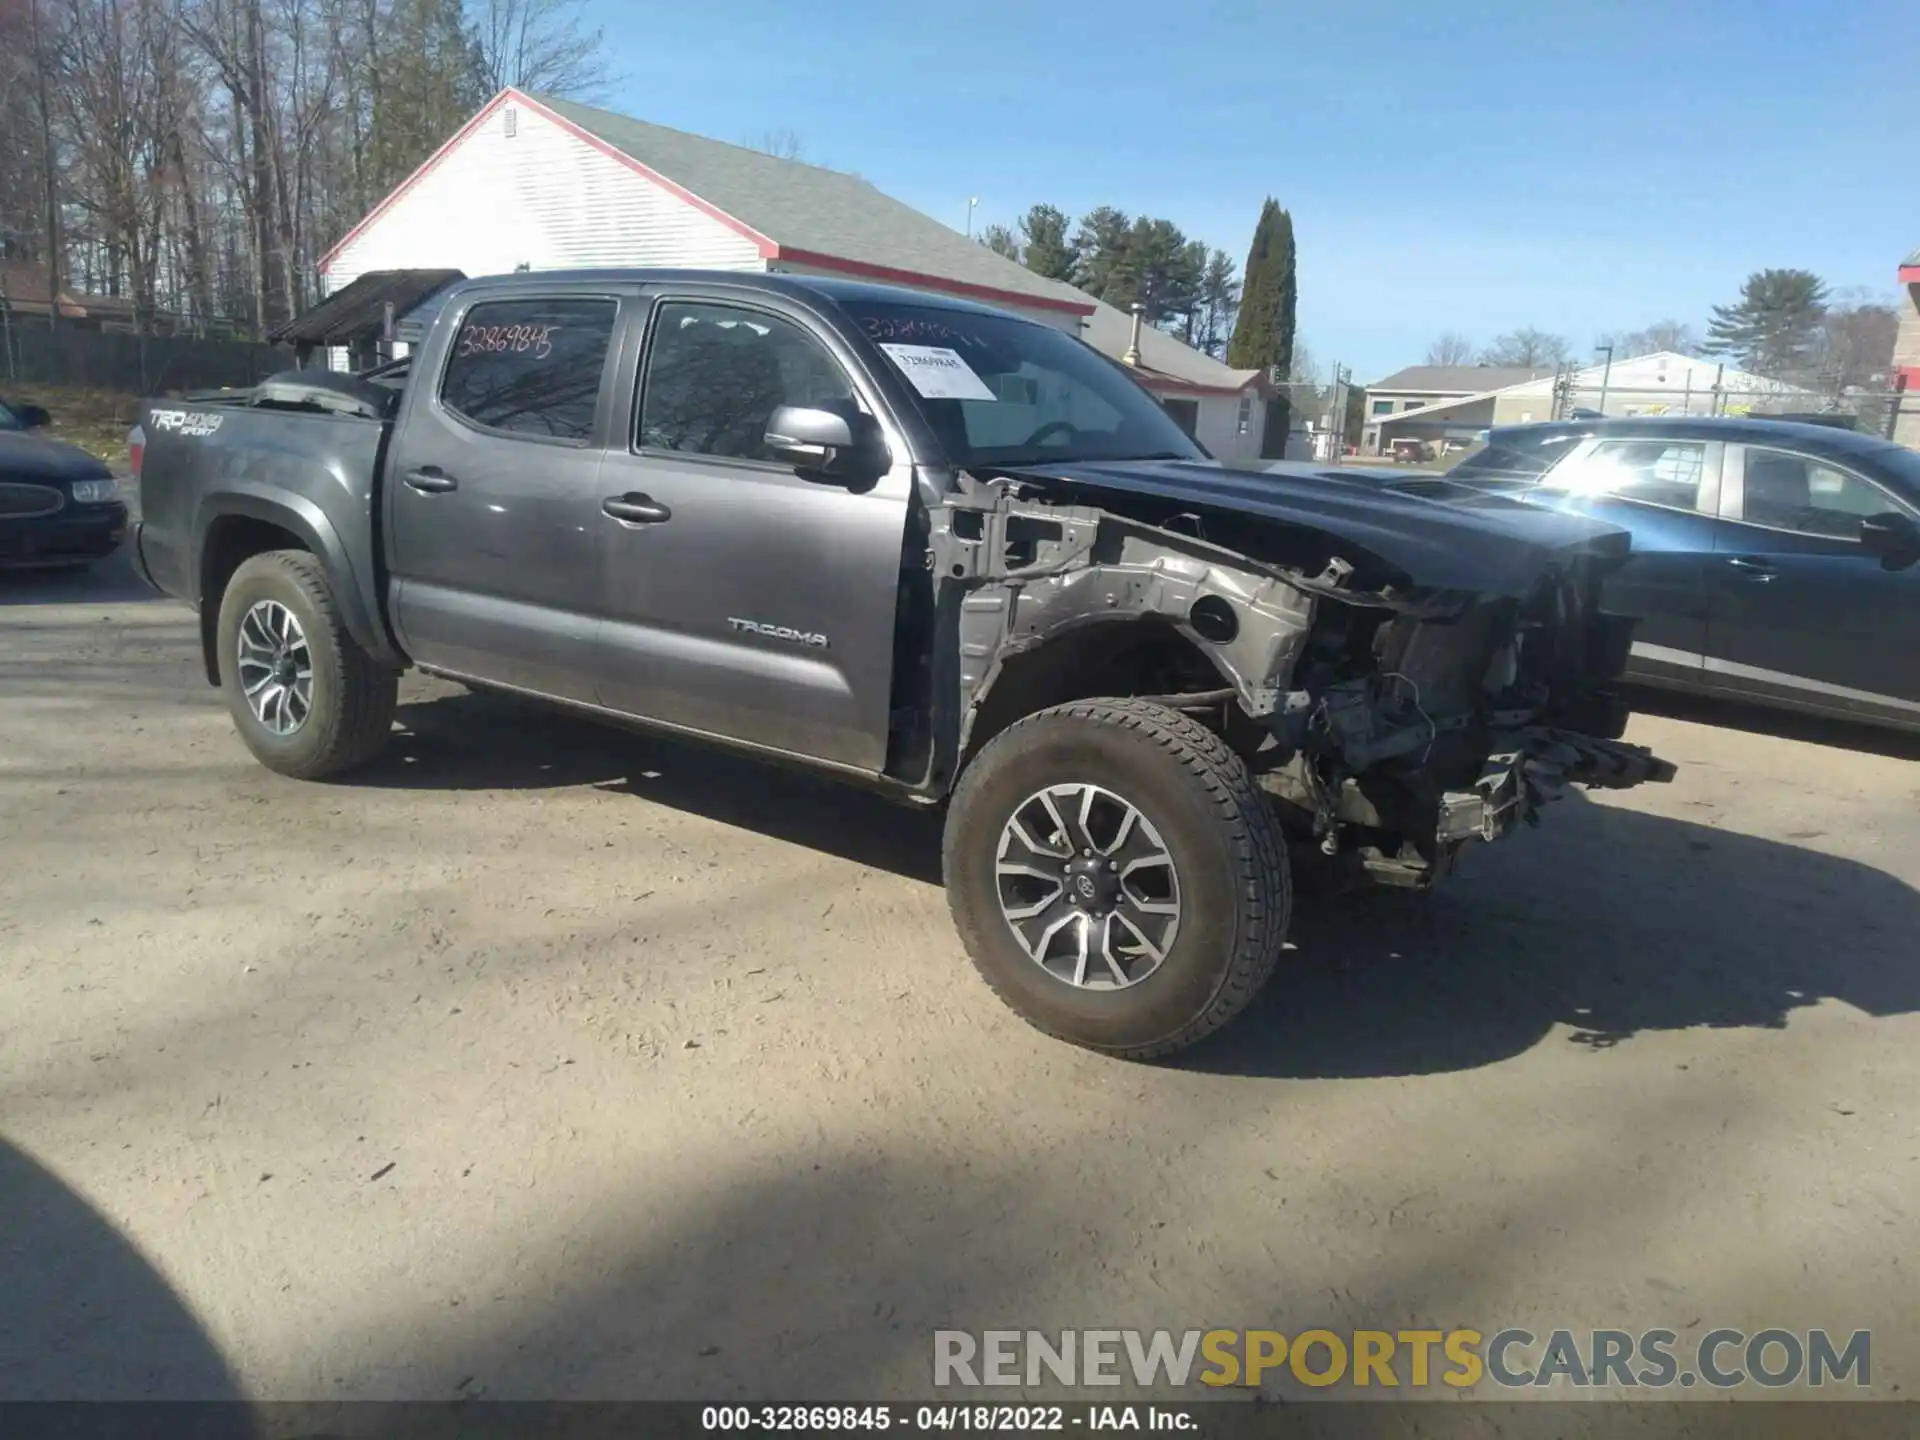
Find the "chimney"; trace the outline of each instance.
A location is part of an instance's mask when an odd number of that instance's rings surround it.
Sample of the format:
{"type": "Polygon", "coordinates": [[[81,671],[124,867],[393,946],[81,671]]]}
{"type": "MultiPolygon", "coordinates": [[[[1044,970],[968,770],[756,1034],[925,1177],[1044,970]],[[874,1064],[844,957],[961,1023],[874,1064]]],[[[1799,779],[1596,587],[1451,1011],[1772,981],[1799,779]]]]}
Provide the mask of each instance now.
{"type": "Polygon", "coordinates": [[[1144,306],[1140,302],[1135,302],[1131,305],[1132,317],[1132,325],[1129,345],[1123,356],[1123,363],[1130,367],[1139,367],[1141,363],[1140,341],[1144,306]]]}

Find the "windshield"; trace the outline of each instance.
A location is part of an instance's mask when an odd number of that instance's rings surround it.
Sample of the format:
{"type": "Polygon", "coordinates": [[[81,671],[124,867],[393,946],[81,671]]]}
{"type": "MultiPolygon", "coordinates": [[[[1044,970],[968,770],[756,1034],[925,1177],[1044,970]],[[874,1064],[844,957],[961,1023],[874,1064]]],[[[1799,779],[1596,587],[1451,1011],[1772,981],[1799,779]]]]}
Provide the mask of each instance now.
{"type": "Polygon", "coordinates": [[[848,301],[843,306],[902,373],[954,463],[968,469],[1010,468],[1057,461],[1159,458],[1206,459],[1205,455],[1158,403],[1112,363],[1076,339],[1044,325],[1002,316],[939,307],[848,301]]]}

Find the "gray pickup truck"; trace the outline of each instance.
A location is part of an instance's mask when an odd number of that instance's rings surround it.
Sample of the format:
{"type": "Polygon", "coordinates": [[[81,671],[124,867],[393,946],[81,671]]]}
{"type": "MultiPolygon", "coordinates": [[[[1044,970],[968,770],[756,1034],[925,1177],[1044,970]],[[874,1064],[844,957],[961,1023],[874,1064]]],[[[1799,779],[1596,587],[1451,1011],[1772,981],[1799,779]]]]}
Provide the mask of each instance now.
{"type": "Polygon", "coordinates": [[[1012,1008],[1051,1035],[1139,1059],[1186,1047],[1244,1008],[1274,966],[1289,922],[1293,874],[1425,888],[1447,872],[1463,847],[1510,833],[1567,783],[1616,787],[1671,777],[1673,767],[1619,740],[1627,714],[1615,690],[1632,624],[1599,608],[1602,579],[1629,555],[1620,529],[1426,478],[1238,472],[1215,464],[1121,368],[1061,330],[946,296],[798,276],[614,271],[481,278],[453,289],[414,356],[359,376],[299,371],[222,401],[154,403],[142,414],[136,561],[154,586],[199,607],[205,666],[253,754],[279,773],[316,780],[373,760],[388,736],[405,667],[830,772],[914,804],[945,805],[944,871],[953,917],[979,972],[1012,1008]]]}

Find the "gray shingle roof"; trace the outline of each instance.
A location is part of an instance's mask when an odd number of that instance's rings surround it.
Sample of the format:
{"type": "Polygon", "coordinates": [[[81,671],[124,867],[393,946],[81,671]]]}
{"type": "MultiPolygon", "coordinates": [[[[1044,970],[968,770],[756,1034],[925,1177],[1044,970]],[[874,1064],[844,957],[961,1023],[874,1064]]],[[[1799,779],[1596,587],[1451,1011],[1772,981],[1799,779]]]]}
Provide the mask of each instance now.
{"type": "Polygon", "coordinates": [[[1901,268],[1916,267],[1920,267],[1920,248],[1918,248],[1909,255],[1903,263],[1901,268]]]}
{"type": "Polygon", "coordinates": [[[529,98],[757,232],[784,251],[804,251],[1086,308],[1093,302],[1070,286],[1043,278],[885,194],[859,177],[664,127],[557,97],[529,94],[529,98]]]}
{"type": "MultiPolygon", "coordinates": [[[[1233,369],[1164,332],[1143,324],[1141,335],[1141,369],[1191,384],[1238,390],[1261,375],[1261,371],[1233,369]]],[[[1082,330],[1083,338],[1098,351],[1117,359],[1123,357],[1131,340],[1132,315],[1104,302],[1093,301],[1095,308],[1082,330]]]]}
{"type": "Polygon", "coordinates": [[[1480,365],[1462,366],[1415,365],[1401,370],[1366,387],[1369,391],[1424,391],[1469,394],[1478,394],[1535,379],[1552,376],[1552,367],[1524,367],[1480,365]]]}

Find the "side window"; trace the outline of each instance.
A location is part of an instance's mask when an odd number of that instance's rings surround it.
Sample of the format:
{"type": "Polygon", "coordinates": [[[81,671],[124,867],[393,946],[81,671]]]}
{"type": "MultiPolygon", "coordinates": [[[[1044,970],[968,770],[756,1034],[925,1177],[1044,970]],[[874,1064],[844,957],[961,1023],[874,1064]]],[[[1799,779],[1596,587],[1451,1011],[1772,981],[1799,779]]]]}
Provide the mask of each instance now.
{"type": "Polygon", "coordinates": [[[544,298],[478,304],[469,309],[455,338],[439,391],[442,405],[476,424],[513,434],[585,443],[591,436],[598,394],[617,310],[615,301],[598,299],[544,298]]]}
{"type": "Polygon", "coordinates": [[[816,406],[827,401],[852,402],[855,394],[845,371],[814,337],[798,325],[767,313],[711,304],[668,302],[659,307],[646,367],[637,440],[641,447],[753,460],[767,459],[763,435],[772,412],[781,405],[816,406]]]}
{"type": "Polygon", "coordinates": [[[1748,523],[1838,540],[1858,541],[1862,519],[1896,510],[1896,502],[1871,483],[1807,457],[1779,451],[1750,448],[1746,451],[1741,516],[1748,523]]]}
{"type": "Polygon", "coordinates": [[[1598,443],[1586,456],[1554,470],[1545,482],[1550,488],[1584,494],[1605,495],[1683,510],[1696,510],[1705,460],[1705,442],[1654,440],[1609,440],[1598,443]]]}

